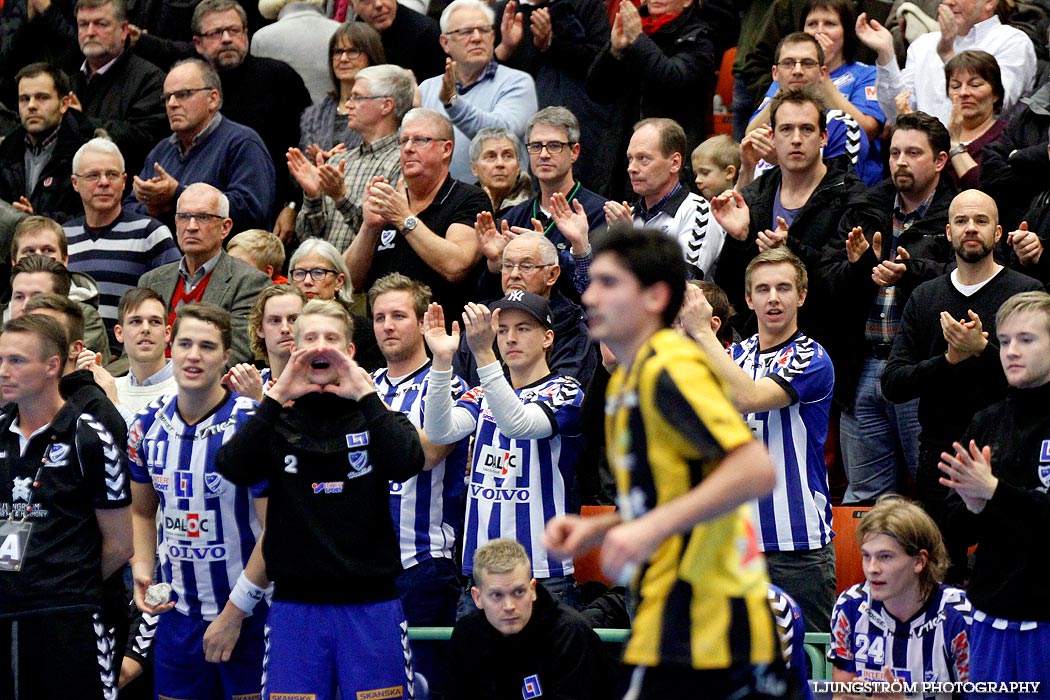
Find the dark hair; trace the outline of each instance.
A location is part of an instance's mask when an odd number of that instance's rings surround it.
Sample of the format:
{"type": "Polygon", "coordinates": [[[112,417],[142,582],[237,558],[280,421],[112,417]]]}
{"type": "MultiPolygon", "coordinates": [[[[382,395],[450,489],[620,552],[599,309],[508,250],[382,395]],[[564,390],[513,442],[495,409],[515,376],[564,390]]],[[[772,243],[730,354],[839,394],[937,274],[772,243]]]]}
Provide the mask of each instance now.
{"type": "Polygon", "coordinates": [[[59,98],[65,97],[70,91],[70,80],[67,74],[59,68],[49,63],[43,62],[36,62],[23,67],[15,76],[15,82],[16,86],[22,79],[29,78],[34,78],[44,74],[49,75],[52,79],[59,98]]]}
{"type": "Polygon", "coordinates": [[[792,44],[806,43],[810,44],[816,48],[818,61],[821,66],[825,65],[826,58],[822,47],[815,37],[802,31],[796,31],[785,36],[777,45],[775,52],[775,62],[779,63],[782,49],[785,45],[792,44]]]}
{"type": "Polygon", "coordinates": [[[108,5],[112,5],[114,17],[117,21],[122,23],[128,19],[127,12],[127,6],[125,0],[78,0],[74,9],[74,15],[78,14],[82,9],[91,9],[104,7],[108,5]]]}
{"type": "Polygon", "coordinates": [[[84,315],[78,303],[65,296],[54,294],[41,294],[31,298],[26,304],[23,311],[23,316],[28,315],[35,311],[42,310],[48,310],[60,313],[67,320],[63,325],[67,335],[67,348],[71,347],[76,341],[84,339],[85,329],[84,315]]]}
{"type": "Polygon", "coordinates": [[[821,133],[825,133],[827,129],[826,116],[826,105],[820,96],[808,88],[785,88],[778,91],[771,100],[769,110],[771,127],[775,129],[778,109],[784,104],[788,103],[800,105],[811,104],[816,107],[818,114],[818,126],[821,133]]]}
{"type": "Polygon", "coordinates": [[[17,275],[25,273],[44,272],[51,274],[53,280],[53,293],[63,296],[68,296],[72,285],[71,274],[65,266],[49,257],[38,255],[30,255],[24,257],[17,263],[12,266],[11,273],[12,284],[17,275]]]}
{"type": "Polygon", "coordinates": [[[995,98],[993,110],[996,115],[1002,111],[1005,92],[1002,80],[1000,67],[995,57],[990,53],[979,50],[965,50],[954,55],[944,66],[947,94],[952,77],[955,73],[966,72],[977,76],[990,84],[995,98]]]}
{"type": "Polygon", "coordinates": [[[670,327],[677,316],[683,301],[687,275],[681,248],[677,242],[658,229],[650,228],[635,228],[626,222],[612,225],[603,233],[597,236],[593,249],[595,258],[604,253],[615,254],[621,265],[635,277],[643,288],[648,288],[658,283],[665,283],[669,286],[670,296],[667,306],[660,312],[664,327],[670,327]]]}
{"type": "Polygon", "coordinates": [[[151,288],[145,287],[141,288],[133,288],[127,291],[121,298],[118,304],[117,323],[123,324],[127,313],[136,310],[145,302],[151,300],[158,301],[167,311],[167,303],[161,295],[151,288]]]}
{"type": "Polygon", "coordinates": [[[27,333],[36,337],[40,343],[41,359],[58,356],[63,367],[65,364],[69,348],[67,331],[60,322],[53,318],[42,314],[31,315],[25,314],[7,322],[3,329],[3,333],[27,333]]]}
{"type": "Polygon", "coordinates": [[[891,129],[890,138],[892,142],[892,135],[899,130],[909,130],[920,131],[926,134],[929,144],[933,151],[934,159],[942,152],[947,153],[951,148],[950,136],[945,126],[939,119],[921,111],[913,111],[898,116],[891,129]]]}
{"type": "Polygon", "coordinates": [[[232,345],[232,326],[230,312],[213,304],[202,302],[182,306],[177,309],[172,331],[172,345],[176,339],[181,322],[188,318],[200,321],[214,326],[219,330],[224,351],[230,349],[232,345]]]}
{"type": "Polygon", "coordinates": [[[10,259],[14,263],[22,236],[44,229],[49,230],[56,234],[59,251],[64,259],[68,257],[68,241],[66,233],[60,224],[49,217],[38,215],[31,215],[21,220],[15,228],[12,238],[10,254],[10,259]]]}
{"type": "Polygon", "coordinates": [[[805,5],[801,14],[802,30],[804,30],[808,16],[814,9],[825,9],[838,15],[843,31],[843,41],[842,56],[844,63],[849,64],[854,62],[858,45],[858,41],[855,28],[856,22],[856,13],[853,0],[809,0],[805,5]]]}
{"type": "Polygon", "coordinates": [[[701,280],[690,280],[689,283],[699,288],[712,308],[712,316],[720,319],[721,324],[716,336],[724,345],[733,342],[733,328],[728,324],[735,312],[724,290],[713,282],[701,280]]]}
{"type": "Polygon", "coordinates": [[[658,131],[661,153],[665,157],[669,157],[676,153],[680,154],[684,160],[688,147],[687,139],[683,128],[677,121],[667,118],[646,118],[636,123],[633,128],[634,133],[646,126],[653,126],[658,131]]]}
{"type": "Polygon", "coordinates": [[[338,99],[340,95],[341,85],[332,66],[332,58],[340,39],[348,39],[354,48],[362,50],[367,58],[370,66],[385,64],[387,62],[380,35],[377,31],[365,22],[348,21],[341,24],[331,36],[328,47],[328,69],[334,90],[331,94],[338,99]]]}

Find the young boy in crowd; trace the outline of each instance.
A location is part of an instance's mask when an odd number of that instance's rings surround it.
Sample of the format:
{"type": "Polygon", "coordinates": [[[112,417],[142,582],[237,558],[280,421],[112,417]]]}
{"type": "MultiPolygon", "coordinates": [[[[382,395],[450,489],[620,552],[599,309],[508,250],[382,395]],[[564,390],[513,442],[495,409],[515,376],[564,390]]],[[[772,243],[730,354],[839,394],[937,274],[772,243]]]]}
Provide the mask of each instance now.
{"type": "Polygon", "coordinates": [[[741,165],[740,144],[727,135],[717,135],[706,140],[696,147],[691,155],[692,168],[696,175],[696,186],[700,194],[709,201],[727,190],[735,187],[741,165]]]}
{"type": "Polygon", "coordinates": [[[227,252],[233,257],[266,273],[275,284],[284,284],[288,282],[287,277],[281,275],[286,256],[284,246],[278,237],[271,232],[259,229],[249,229],[232,237],[227,246],[227,252]]]}

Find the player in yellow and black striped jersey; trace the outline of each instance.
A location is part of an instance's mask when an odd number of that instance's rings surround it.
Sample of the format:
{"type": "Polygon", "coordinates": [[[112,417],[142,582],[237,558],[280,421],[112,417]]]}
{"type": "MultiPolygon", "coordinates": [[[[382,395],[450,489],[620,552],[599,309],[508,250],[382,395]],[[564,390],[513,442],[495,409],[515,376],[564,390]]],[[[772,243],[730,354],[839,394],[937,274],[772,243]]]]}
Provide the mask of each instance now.
{"type": "Polygon", "coordinates": [[[632,580],[641,599],[624,660],[636,667],[627,698],[701,697],[706,698],[796,698],[798,689],[787,680],[773,619],[766,601],[767,577],[745,503],[771,492],[774,478],[772,462],[728,401],[699,347],[668,329],[682,303],[686,269],[677,245],[660,231],[613,227],[596,245],[590,286],[584,294],[592,335],[606,344],[620,362],[606,395],[606,434],[609,462],[616,475],[619,494],[618,513],[596,518],[565,517],[551,520],[546,531],[547,546],[575,554],[603,541],[601,560],[604,572],[624,583],[632,580]]]}

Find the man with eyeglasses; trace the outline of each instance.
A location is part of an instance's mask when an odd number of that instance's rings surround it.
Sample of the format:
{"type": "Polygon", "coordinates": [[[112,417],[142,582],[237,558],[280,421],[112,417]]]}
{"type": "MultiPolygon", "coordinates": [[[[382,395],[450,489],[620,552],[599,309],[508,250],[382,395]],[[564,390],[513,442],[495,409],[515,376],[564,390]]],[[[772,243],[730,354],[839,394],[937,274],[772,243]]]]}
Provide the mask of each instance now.
{"type": "Polygon", "coordinates": [[[276,199],[271,202],[273,209],[266,216],[267,223],[274,222],[271,230],[285,242],[294,234],[296,210],[300,197],[285,166],[285,152],[300,142],[299,118],[304,109],[312,104],[310,94],[298,73],[284,61],[250,55],[247,13],[236,0],[203,0],[194,10],[192,22],[194,46],[198,54],[214,68],[220,77],[225,116],[254,130],[265,143],[276,174],[276,199]]]}
{"type": "Polygon", "coordinates": [[[418,108],[407,112],[400,133],[402,179],[399,183],[377,178],[366,188],[361,229],[343,255],[355,289],[369,288],[377,279],[395,271],[430,286],[435,300],[448,310],[450,318],[456,318],[473,291],[466,281],[481,258],[473,226],[479,211],[491,212],[491,201],[480,188],[459,181],[449,174],[449,164],[453,151],[453,127],[446,116],[433,110],[418,108]]]}
{"type": "Polygon", "coordinates": [[[455,128],[455,145],[450,170],[454,178],[471,183],[478,181],[470,169],[469,148],[471,140],[480,129],[490,127],[508,128],[520,137],[524,137],[527,118],[537,111],[537,99],[534,82],[530,75],[497,63],[494,58],[494,11],[481,0],[453,0],[442,13],[440,21],[442,32],[440,43],[448,57],[444,74],[423,81],[420,86],[423,106],[447,115],[455,128]]]}
{"type": "Polygon", "coordinates": [[[139,279],[147,271],[179,260],[180,254],[169,228],[153,217],[124,210],[121,202],[126,181],[125,162],[118,146],[107,139],[93,138],[79,149],[73,157],[73,187],[80,196],[84,213],[63,226],[67,240],[69,270],[88,275],[98,284],[98,310],[105,324],[114,358],[121,354],[121,345],[113,331],[117,321],[117,307],[123,294],[136,287],[139,279]]]}
{"type": "Polygon", "coordinates": [[[498,230],[491,216],[481,213],[475,223],[481,249],[487,260],[487,270],[483,272],[480,287],[487,296],[494,296],[499,293],[495,285],[500,266],[503,248],[512,234],[535,230],[544,234],[557,248],[560,267],[559,288],[570,300],[577,301],[588,284],[587,270],[590,260],[590,233],[605,225],[605,198],[585,188],[574,178],[573,167],[580,153],[580,128],[576,117],[564,107],[548,107],[529,117],[526,128],[526,144],[531,172],[541,186],[539,195],[516,206],[504,215],[498,230]]]}
{"type": "Polygon", "coordinates": [[[232,319],[233,336],[229,366],[252,360],[248,331],[248,315],[257,296],[271,281],[265,273],[229,256],[222,248],[222,242],[234,226],[230,216],[230,202],[223,192],[205,182],[188,186],[179,198],[175,215],[177,240],[183,252],[181,261],[168,264],[148,272],[140,278],[138,286],[151,288],[165,299],[168,310],[168,326],[173,323],[176,311],[183,305],[198,302],[212,303],[230,312],[232,319]]]}
{"type": "Polygon", "coordinates": [[[209,184],[223,192],[230,204],[230,215],[239,230],[250,228],[268,228],[275,189],[275,170],[264,142],[255,131],[224,116],[219,111],[224,102],[219,76],[210,64],[198,59],[187,59],[174,64],[164,82],[165,104],[172,136],[159,142],[148,155],[142,172],[134,178],[132,192],[124,202],[130,210],[146,214],[170,223],[177,200],[189,185],[200,182],[209,184]]]}
{"type": "Polygon", "coordinates": [[[434,19],[394,0],[349,0],[358,21],[366,22],[380,35],[387,62],[411,70],[417,80],[424,80],[443,73],[445,56],[439,43],[440,27],[434,19]]]}
{"type": "MultiPolygon", "coordinates": [[[[557,249],[550,240],[538,232],[527,231],[512,238],[502,250],[500,268],[502,292],[504,296],[514,291],[529,292],[547,300],[550,306],[554,339],[547,362],[552,372],[574,378],[583,386],[588,386],[598,362],[598,349],[588,333],[585,315],[580,305],[567,298],[556,286],[561,273],[557,249]]],[[[463,377],[469,386],[476,386],[480,384],[475,357],[469,348],[464,335],[453,362],[457,375],[463,377]]]]}
{"type": "Polygon", "coordinates": [[[401,174],[398,130],[414,99],[415,82],[408,70],[392,65],[379,65],[364,68],[356,74],[350,97],[346,102],[348,127],[361,136],[362,145],[336,154],[323,164],[314,164],[297,148],[289,149],[287,157],[288,169],[304,192],[303,206],[296,223],[296,231],[301,239],[316,237],[328,241],[341,252],[348,247],[363,222],[363,196],[365,189],[374,177],[383,177],[389,182],[396,182],[401,174]]]}
{"type": "Polygon", "coordinates": [[[40,214],[62,222],[72,217],[79,207],[79,202],[69,179],[73,154],[87,139],[87,126],[76,110],[69,110],[69,80],[64,72],[46,63],[34,63],[20,70],[15,77],[18,96],[18,111],[21,124],[5,138],[0,146],[0,198],[24,214],[40,214]]]}
{"type": "Polygon", "coordinates": [[[806,88],[821,96],[825,104],[828,139],[823,149],[823,159],[838,158],[853,165],[860,176],[866,175],[872,186],[880,181],[882,166],[867,137],[856,120],[845,110],[826,107],[835,104],[829,97],[831,92],[842,95],[829,79],[823,49],[815,37],[804,32],[795,32],[783,38],[777,48],[775,63],[772,67],[773,86],[754,114],[747,128],[747,134],[741,144],[742,164],[738,188],[747,184],[778,161],[772,141],[770,107],[773,97],[780,88],[806,88]],[[869,159],[869,154],[876,156],[876,160],[869,159]]]}

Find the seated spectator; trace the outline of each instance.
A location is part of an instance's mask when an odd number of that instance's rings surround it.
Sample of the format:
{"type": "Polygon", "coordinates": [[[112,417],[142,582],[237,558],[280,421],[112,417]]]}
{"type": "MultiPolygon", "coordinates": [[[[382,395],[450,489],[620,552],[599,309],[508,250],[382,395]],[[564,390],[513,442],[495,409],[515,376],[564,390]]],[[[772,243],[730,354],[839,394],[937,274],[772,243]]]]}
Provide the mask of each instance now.
{"type": "MultiPolygon", "coordinates": [[[[828,106],[845,99],[830,79],[821,42],[811,34],[804,32],[795,32],[785,37],[777,48],[776,63],[772,68],[776,88],[807,89],[824,103],[828,135],[822,150],[822,157],[826,159],[839,158],[845,166],[852,166],[862,179],[873,184],[881,180],[881,166],[876,162],[869,166],[871,147],[860,126],[850,113],[828,106]],[[828,99],[827,94],[834,95],[835,103],[828,99]]],[[[750,158],[745,158],[740,182],[745,185],[778,161],[773,146],[770,126],[770,108],[774,93],[762,101],[747,128],[748,134],[742,143],[742,156],[749,155],[753,149],[763,159],[752,166],[750,158]]]]}
{"type": "Polygon", "coordinates": [[[5,137],[0,145],[0,198],[24,213],[47,216],[61,222],[68,220],[79,210],[79,200],[71,182],[73,154],[88,138],[90,133],[78,110],[70,110],[70,83],[64,72],[46,63],[33,63],[20,70],[15,77],[18,93],[18,109],[21,125],[5,137]]]}
{"type": "Polygon", "coordinates": [[[691,160],[697,191],[709,202],[715,197],[727,191],[735,188],[741,165],[741,146],[728,135],[719,135],[707,139],[692,151],[691,160]]]}
{"type": "Polygon", "coordinates": [[[1007,123],[999,117],[1003,104],[1004,90],[998,65],[994,57],[985,51],[969,50],[956,54],[945,65],[946,90],[952,105],[948,127],[952,149],[948,151],[951,167],[949,174],[959,189],[977,188],[980,178],[983,149],[1000,138],[1007,123]]]}
{"type": "Polygon", "coordinates": [[[454,147],[453,127],[447,117],[430,109],[411,109],[402,122],[400,160],[404,185],[379,178],[366,189],[361,230],[345,252],[344,257],[355,287],[361,289],[368,288],[379,278],[395,271],[430,286],[435,300],[448,310],[450,318],[457,318],[470,294],[464,282],[481,258],[474,226],[479,212],[491,212],[491,202],[482,190],[453,178],[448,171],[454,147]]]}
{"type": "Polygon", "coordinates": [[[78,40],[80,50],[72,86],[75,99],[71,100],[70,107],[82,111],[89,133],[102,128],[119,147],[133,173],[141,170],[146,154],[168,129],[162,95],[164,74],[158,67],[133,53],[126,45],[129,31],[126,0],[79,0],[75,7],[78,40]]]}
{"type": "Polygon", "coordinates": [[[80,197],[83,214],[67,222],[63,228],[68,241],[68,265],[75,276],[90,276],[98,285],[98,308],[110,337],[110,345],[115,357],[120,355],[120,343],[112,333],[117,320],[117,306],[122,295],[136,287],[140,277],[148,271],[180,259],[179,251],[168,227],[150,216],[125,210],[122,205],[126,176],[124,159],[117,145],[106,139],[94,138],[83,145],[73,157],[73,186],[80,197]]]}
{"type": "Polygon", "coordinates": [[[457,621],[451,640],[448,696],[460,700],[485,700],[516,697],[534,687],[536,693],[566,700],[605,700],[612,697],[615,672],[610,658],[585,618],[564,603],[560,603],[533,577],[531,563],[524,547],[512,539],[497,538],[478,548],[474,556],[474,584],[469,591],[477,610],[457,621]]]}
{"type": "Polygon", "coordinates": [[[525,135],[527,121],[537,110],[537,99],[534,81],[529,74],[498,63],[494,57],[494,11],[482,0],[453,0],[441,14],[441,47],[449,57],[443,75],[430,78],[420,83],[422,106],[446,114],[454,127],[456,141],[449,172],[457,179],[469,183],[477,182],[469,162],[469,144],[479,130],[486,127],[508,128],[521,138],[525,135]]]}
{"type": "Polygon", "coordinates": [[[380,35],[387,62],[411,71],[418,82],[443,73],[446,59],[439,41],[441,30],[435,19],[408,8],[395,0],[348,0],[357,20],[368,24],[380,35]]]}
{"type": "Polygon", "coordinates": [[[483,273],[480,285],[482,296],[495,296],[495,275],[499,272],[500,255],[509,235],[538,229],[557,246],[562,274],[560,290],[576,302],[588,283],[587,270],[591,259],[589,234],[605,225],[604,198],[586,188],[575,178],[573,167],[580,153],[580,126],[574,114],[562,107],[548,107],[530,116],[526,129],[526,149],[529,155],[530,169],[540,186],[539,194],[509,210],[504,216],[498,231],[494,221],[486,214],[481,214],[476,223],[481,249],[487,260],[487,274],[483,273]]]}
{"type": "MultiPolygon", "coordinates": [[[[689,0],[673,0],[639,9],[629,0],[620,0],[618,13],[612,24],[609,42],[601,49],[590,68],[587,79],[588,94],[598,103],[616,105],[615,112],[621,117],[614,127],[619,139],[618,154],[625,153],[631,126],[646,117],[674,118],[686,132],[688,149],[695,148],[704,137],[710,106],[702,101],[680,99],[682,95],[707,95],[720,59],[716,54],[710,25],[702,16],[698,4],[689,0]]],[[[623,199],[623,182],[614,180],[610,194],[616,199],[623,199]]],[[[622,165],[614,171],[623,172],[622,165]]]]}
{"type": "Polygon", "coordinates": [[[150,288],[133,288],[122,297],[118,306],[118,323],[114,329],[128,359],[129,370],[126,375],[114,379],[107,370],[96,364],[89,366],[96,381],[129,425],[135,414],[155,399],[176,389],[171,361],[165,356],[170,341],[171,329],[167,324],[167,311],[163,299],[150,288]]]}
{"type": "MultiPolygon", "coordinates": [[[[842,171],[834,161],[822,161],[820,151],[828,133],[821,99],[799,89],[785,89],[772,99],[770,111],[773,130],[772,145],[781,164],[738,192],[723,194],[712,200],[712,212],[727,235],[717,264],[715,281],[727,294],[734,307],[740,311],[734,323],[743,336],[754,333],[753,315],[744,312],[744,272],[748,264],[759,252],[783,245],[801,257],[813,282],[798,323],[806,334],[820,342],[834,331],[834,321],[821,310],[827,302],[816,280],[824,246],[837,237],[839,221],[846,206],[861,190],[861,182],[851,173],[842,171]]],[[[743,162],[754,162],[755,150],[748,144],[754,132],[745,138],[742,150],[743,162]]]]}
{"type": "Polygon", "coordinates": [[[510,130],[501,128],[484,128],[477,132],[470,144],[470,165],[473,175],[477,178],[478,184],[490,198],[495,216],[499,218],[512,208],[532,197],[531,180],[527,172],[521,170],[520,157],[522,150],[521,140],[510,130]]]}
{"type": "MultiPolygon", "coordinates": [[[[584,393],[575,379],[551,373],[545,357],[553,342],[552,316],[546,299],[517,289],[488,307],[469,303],[462,316],[466,336],[477,365],[481,383],[454,403],[451,397],[452,360],[458,348],[460,322],[454,321],[449,335],[442,307],[433,303],[424,317],[424,335],[434,359],[425,401],[424,426],[428,440],[445,445],[475,434],[473,461],[469,479],[463,541],[463,573],[470,578],[474,571],[474,555],[478,548],[498,536],[529,542],[531,550],[531,575],[546,585],[553,597],[575,606],[576,592],[572,558],[552,555],[537,534],[553,516],[567,514],[581,440],[580,407],[584,393]],[[499,353],[509,370],[509,380],[495,355],[494,344],[498,342],[499,353]],[[508,511],[501,510],[505,498],[521,504],[508,511]]],[[[468,611],[464,601],[460,607],[460,617],[468,611]]]]}
{"type": "Polygon", "coordinates": [[[709,201],[689,191],[680,179],[686,152],[686,138],[681,126],[669,119],[649,118],[637,123],[627,151],[627,172],[637,199],[632,207],[612,201],[605,203],[606,222],[623,221],[659,229],[679,242],[692,279],[711,279],[726,234],[711,215],[709,201]]]}
{"type": "Polygon", "coordinates": [[[297,287],[307,299],[334,300],[339,302],[351,313],[354,325],[352,340],[355,347],[355,361],[370,372],[382,366],[383,360],[378,348],[373,329],[367,319],[352,312],[354,291],[349,272],[342,256],[330,243],[319,239],[308,239],[293,252],[289,265],[289,277],[293,285],[297,287]]]}
{"type": "Polygon", "coordinates": [[[266,273],[274,284],[283,284],[288,282],[288,278],[281,274],[284,265],[286,253],[284,246],[275,234],[261,229],[250,229],[231,237],[227,245],[227,251],[229,255],[266,273]]]}
{"type": "MultiPolygon", "coordinates": [[[[566,297],[558,288],[557,281],[561,273],[557,250],[551,241],[538,232],[523,232],[511,239],[503,249],[500,267],[502,292],[504,296],[514,291],[526,291],[548,300],[551,309],[554,338],[547,360],[550,370],[562,376],[574,377],[582,386],[588,385],[595,370],[598,357],[595,345],[588,333],[585,314],[580,306],[566,297]]],[[[468,345],[466,337],[462,337],[454,363],[457,374],[465,379],[469,386],[477,386],[480,382],[475,358],[468,345]]]]}
{"type": "Polygon", "coordinates": [[[1012,296],[997,311],[995,336],[999,345],[999,357],[1009,388],[1005,398],[976,414],[958,442],[940,456],[941,484],[951,489],[948,526],[961,533],[967,544],[978,543],[967,591],[974,608],[970,637],[970,680],[1009,682],[1020,681],[1050,683],[1050,669],[1044,661],[1050,640],[1050,609],[1042,583],[1050,573],[1046,556],[1033,539],[1041,536],[1049,517],[1047,448],[1050,437],[1050,404],[1047,399],[1050,382],[1050,296],[1041,290],[1012,296]]]}
{"type": "Polygon", "coordinates": [[[45,217],[29,216],[17,225],[12,241],[11,260],[12,303],[15,295],[14,290],[15,268],[19,262],[30,256],[45,256],[62,266],[62,271],[50,270],[56,274],[67,277],[70,283],[57,282],[65,291],[43,289],[46,293],[59,293],[77,302],[85,319],[87,347],[101,354],[104,363],[108,363],[111,355],[109,337],[102,318],[97,310],[99,290],[94,280],[89,276],[82,273],[73,273],[67,269],[68,257],[67,241],[63,229],[54,221],[45,217]]]}
{"type": "Polygon", "coordinates": [[[387,63],[379,35],[366,22],[350,21],[340,25],[328,42],[329,90],[324,97],[305,109],[300,117],[300,148],[311,162],[316,162],[317,150],[328,153],[340,143],[350,150],[361,144],[361,136],[350,128],[347,123],[348,103],[356,74],[362,68],[387,63]]]}
{"type": "Polygon", "coordinates": [[[262,0],[259,4],[259,9],[264,19],[275,22],[256,31],[251,39],[250,55],[284,61],[300,75],[314,104],[321,103],[330,87],[331,55],[324,47],[341,24],[324,15],[325,0],[262,0]]]}
{"type": "Polygon", "coordinates": [[[165,300],[169,312],[168,325],[173,324],[175,314],[180,306],[199,301],[212,303],[229,311],[232,317],[233,331],[230,365],[248,361],[250,357],[247,328],[247,315],[257,296],[271,281],[266,274],[229,256],[222,248],[222,243],[232,228],[229,199],[217,188],[204,183],[197,183],[185,188],[178,200],[178,207],[175,213],[177,239],[183,252],[182,259],[147,272],[140,278],[138,286],[152,288],[165,300]]]}
{"type": "Polygon", "coordinates": [[[324,239],[341,251],[348,247],[362,224],[364,191],[374,177],[383,177],[394,183],[401,175],[397,133],[405,115],[412,107],[415,85],[410,72],[393,65],[379,65],[361,69],[356,73],[350,95],[345,104],[348,111],[347,123],[351,131],[360,137],[359,144],[336,153],[324,161],[324,156],[315,154],[312,160],[296,148],[290,149],[287,154],[288,169],[304,192],[303,207],[297,218],[297,233],[301,239],[315,237],[324,239]]]}
{"type": "Polygon", "coordinates": [[[205,183],[221,191],[231,204],[229,214],[238,229],[269,226],[271,208],[274,202],[275,171],[265,144],[254,130],[223,117],[219,110],[223,103],[222,88],[218,73],[207,62],[196,59],[186,59],[175,64],[169,71],[164,83],[164,95],[172,136],[160,141],[147,156],[142,172],[134,178],[132,194],[124,201],[129,210],[158,218],[170,225],[176,204],[183,193],[192,184],[205,183]]]}
{"type": "Polygon", "coordinates": [[[957,53],[970,49],[983,50],[994,56],[1001,70],[1003,89],[1003,110],[1009,111],[1020,97],[1031,90],[1036,69],[1035,53],[1032,43],[1024,33],[1015,28],[1002,24],[996,12],[997,0],[969,0],[944,6],[937,12],[941,31],[924,34],[909,45],[903,70],[898,66],[894,52],[893,37],[885,27],[862,12],[857,19],[856,32],[859,40],[877,53],[876,89],[879,103],[887,120],[894,120],[898,114],[897,97],[903,93],[910,108],[931,114],[948,126],[951,115],[951,101],[945,92],[941,78],[945,64],[957,53]]]}
{"type": "MultiPolygon", "coordinates": [[[[884,496],[858,523],[855,543],[860,547],[865,581],[840,593],[831,616],[831,640],[826,657],[833,663],[833,681],[891,681],[948,683],[975,680],[971,670],[975,660],[967,629],[972,609],[964,591],[941,584],[948,565],[947,553],[938,527],[922,508],[897,496],[884,496]]],[[[843,541],[840,546],[854,546],[843,541]]]]}

